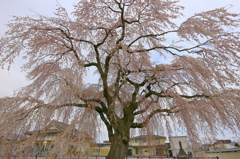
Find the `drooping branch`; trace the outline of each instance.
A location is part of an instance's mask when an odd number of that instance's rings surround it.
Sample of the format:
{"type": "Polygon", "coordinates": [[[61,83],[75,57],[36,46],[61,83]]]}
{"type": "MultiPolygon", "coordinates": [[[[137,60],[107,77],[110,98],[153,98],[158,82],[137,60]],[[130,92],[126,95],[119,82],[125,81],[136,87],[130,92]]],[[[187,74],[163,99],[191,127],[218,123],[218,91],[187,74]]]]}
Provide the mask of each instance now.
{"type": "Polygon", "coordinates": [[[128,46],[128,48],[129,48],[136,42],[141,39],[146,38],[154,38],[165,35],[165,34],[177,32],[179,30],[174,30],[170,31],[164,32],[160,34],[149,34],[140,36],[131,42],[128,46]]]}
{"type": "MultiPolygon", "coordinates": [[[[154,98],[153,96],[147,96],[145,95],[139,99],[138,100],[138,105],[140,105],[144,103],[144,108],[142,108],[142,109],[135,112],[134,111],[134,116],[136,115],[145,113],[148,109],[152,107],[152,105],[158,103],[159,101],[159,97],[154,98]],[[146,103],[145,105],[144,101],[148,101],[147,105],[146,103]]],[[[142,91],[145,92],[145,90],[142,91]]]]}
{"type": "Polygon", "coordinates": [[[38,105],[34,106],[34,107],[27,110],[23,110],[21,117],[21,118],[16,119],[17,121],[20,120],[26,119],[29,115],[35,111],[40,109],[43,108],[54,110],[52,109],[56,110],[64,107],[75,107],[88,108],[98,111],[96,112],[101,112],[103,111],[102,108],[101,108],[97,106],[93,106],[89,107],[90,106],[86,104],[70,103],[64,103],[66,104],[58,105],[52,105],[48,104],[38,105]]]}
{"type": "MultiPolygon", "coordinates": [[[[83,42],[91,45],[94,46],[93,42],[87,40],[81,39],[76,38],[71,36],[69,29],[65,26],[63,27],[66,28],[67,32],[61,28],[60,27],[56,27],[48,28],[49,27],[43,28],[37,27],[29,28],[35,30],[50,31],[55,34],[58,34],[53,31],[60,31],[60,33],[65,37],[64,39],[69,43],[67,43],[63,40],[60,41],[64,44],[62,45],[68,49],[68,51],[66,53],[62,54],[62,56],[61,57],[67,53],[68,52],[73,52],[74,55],[80,66],[82,65],[81,60],[78,54],[78,53],[74,47],[73,41],[78,42],[83,42]]],[[[62,24],[61,26],[63,26],[62,24]]],[[[88,66],[90,66],[89,64],[88,66]]]]}
{"type": "Polygon", "coordinates": [[[95,44],[91,41],[86,40],[82,39],[79,39],[71,36],[70,33],[66,33],[62,28],[57,27],[47,28],[34,27],[30,29],[36,30],[51,31],[60,31],[67,39],[76,41],[81,42],[83,42],[89,44],[93,46],[95,44]]]}
{"type": "Polygon", "coordinates": [[[131,54],[144,52],[148,52],[153,51],[158,49],[162,49],[171,54],[175,56],[180,56],[180,55],[170,50],[174,50],[178,52],[185,52],[192,53],[191,51],[197,48],[201,48],[199,47],[204,46],[212,39],[208,40],[204,42],[188,48],[178,49],[180,48],[169,46],[157,46],[150,48],[146,49],[134,50],[130,50],[132,51],[128,50],[128,52],[131,54]]]}
{"type": "Polygon", "coordinates": [[[207,95],[203,93],[203,94],[187,95],[178,95],[181,97],[190,99],[197,98],[205,97],[205,98],[209,99],[213,96],[207,95]]]}
{"type": "Polygon", "coordinates": [[[155,115],[159,113],[165,113],[165,115],[169,115],[171,114],[180,112],[182,110],[178,110],[174,111],[175,107],[176,108],[178,107],[177,106],[173,107],[169,109],[157,109],[153,111],[151,111],[151,112],[145,119],[142,123],[133,123],[131,127],[132,128],[143,128],[147,126],[151,118],[155,115]]]}
{"type": "Polygon", "coordinates": [[[108,38],[109,34],[111,31],[112,30],[108,29],[103,28],[105,32],[105,36],[103,37],[101,42],[100,42],[93,46],[96,47],[97,47],[97,48],[105,43],[106,39],[108,38]]]}
{"type": "Polygon", "coordinates": [[[44,101],[37,99],[36,99],[32,97],[29,96],[25,97],[16,97],[0,99],[3,100],[11,105],[16,105],[14,106],[21,105],[29,105],[30,108],[28,109],[24,107],[20,108],[19,110],[17,109],[16,111],[20,111],[22,112],[20,116],[22,116],[16,120],[21,120],[26,118],[27,117],[32,113],[37,110],[39,110],[43,108],[51,110],[55,110],[66,107],[74,107],[85,108],[94,110],[99,113],[107,112],[106,111],[106,109],[104,107],[102,108],[98,106],[91,104],[88,103],[91,101],[93,101],[101,104],[101,105],[105,104],[99,100],[89,99],[90,100],[86,100],[85,99],[86,103],[70,103],[72,102],[61,104],[48,104],[44,103],[44,101]]]}
{"type": "Polygon", "coordinates": [[[170,89],[175,87],[176,86],[181,85],[185,85],[183,84],[188,85],[190,83],[184,82],[178,82],[176,83],[175,83],[168,87],[165,91],[166,92],[168,92],[170,89]]]}
{"type": "Polygon", "coordinates": [[[144,68],[146,69],[139,68],[138,70],[134,70],[126,69],[123,71],[127,74],[125,75],[130,75],[131,73],[135,74],[136,73],[143,73],[150,74],[154,74],[158,72],[167,71],[165,70],[174,71],[184,70],[184,67],[182,66],[168,66],[167,70],[164,65],[156,65],[154,69],[148,69],[144,68]]]}
{"type": "MultiPolygon", "coordinates": [[[[155,95],[159,97],[170,98],[174,98],[174,96],[167,94],[164,93],[164,91],[158,92],[150,90],[149,91],[146,95],[148,97],[152,95],[155,95]]],[[[211,97],[210,95],[207,95],[203,93],[201,94],[188,95],[184,95],[178,94],[179,97],[180,95],[180,97],[189,99],[198,98],[204,97],[208,99],[212,98],[211,97]]]]}
{"type": "Polygon", "coordinates": [[[121,11],[118,11],[112,8],[109,4],[104,1],[103,2],[107,7],[109,9],[113,12],[116,13],[121,13],[121,11]]]}
{"type": "Polygon", "coordinates": [[[157,101],[151,100],[145,107],[144,109],[134,112],[134,115],[138,115],[146,112],[152,105],[152,104],[156,102],[157,101]]]}

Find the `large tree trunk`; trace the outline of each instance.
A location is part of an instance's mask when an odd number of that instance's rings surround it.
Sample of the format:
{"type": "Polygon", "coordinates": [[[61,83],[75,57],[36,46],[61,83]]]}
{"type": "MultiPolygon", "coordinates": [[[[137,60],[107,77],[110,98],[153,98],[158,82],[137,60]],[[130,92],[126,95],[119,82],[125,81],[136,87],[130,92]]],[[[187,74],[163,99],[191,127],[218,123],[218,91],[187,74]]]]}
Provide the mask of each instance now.
{"type": "Polygon", "coordinates": [[[116,135],[112,136],[110,140],[111,142],[110,150],[108,155],[106,159],[125,159],[127,152],[128,148],[129,138],[126,140],[127,139],[123,139],[122,135],[118,134],[119,135],[115,134],[116,135]]]}
{"type": "MultiPolygon", "coordinates": [[[[130,137],[130,132],[131,126],[134,120],[134,116],[133,112],[134,110],[134,106],[130,106],[124,109],[124,117],[121,119],[118,118],[120,117],[110,117],[109,121],[111,121],[111,126],[107,124],[105,125],[107,126],[109,139],[111,143],[110,150],[106,159],[125,159],[128,149],[130,137]]],[[[116,113],[115,116],[117,116],[116,113]]]]}

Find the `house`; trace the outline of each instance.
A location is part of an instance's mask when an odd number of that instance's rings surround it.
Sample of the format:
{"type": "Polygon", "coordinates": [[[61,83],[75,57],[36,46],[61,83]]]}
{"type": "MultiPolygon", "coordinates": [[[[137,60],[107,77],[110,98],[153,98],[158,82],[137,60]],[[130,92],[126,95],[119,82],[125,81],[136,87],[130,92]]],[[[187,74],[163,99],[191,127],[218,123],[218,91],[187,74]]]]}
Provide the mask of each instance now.
{"type": "Polygon", "coordinates": [[[214,143],[210,144],[203,144],[202,146],[202,150],[207,151],[221,150],[228,149],[232,149],[239,148],[237,143],[233,142],[230,140],[216,140],[214,143]]]}
{"type": "Polygon", "coordinates": [[[40,130],[34,131],[29,131],[25,133],[30,137],[28,138],[34,138],[35,140],[35,146],[32,151],[32,154],[36,154],[38,156],[46,156],[52,153],[54,154],[61,155],[78,155],[88,154],[90,150],[90,148],[93,142],[93,140],[87,133],[83,131],[79,131],[76,129],[65,123],[53,120],[47,126],[40,130]],[[68,132],[65,133],[65,132],[68,128],[68,132]]]}
{"type": "MultiPolygon", "coordinates": [[[[128,150],[126,155],[129,156],[166,156],[167,154],[167,147],[165,143],[166,139],[166,137],[155,135],[139,135],[141,136],[137,136],[130,139],[128,150]]],[[[109,141],[105,141],[102,143],[98,143],[93,146],[90,155],[95,156],[107,156],[109,152],[111,143],[109,141]]]]}
{"type": "Polygon", "coordinates": [[[236,144],[230,140],[217,140],[214,144],[214,148],[217,149],[231,149],[238,148],[234,145],[236,144]]]}
{"type": "Polygon", "coordinates": [[[230,140],[217,140],[212,144],[204,144],[202,148],[203,151],[201,151],[195,152],[197,158],[198,157],[213,158],[217,158],[217,157],[221,159],[239,159],[240,157],[240,148],[236,145],[238,145],[237,143],[233,142],[230,140]]]}
{"type": "Polygon", "coordinates": [[[240,148],[235,148],[233,149],[225,149],[217,150],[201,151],[196,151],[195,153],[195,157],[198,158],[198,157],[201,158],[205,158],[214,159],[212,158],[216,159],[218,157],[220,159],[239,159],[240,157],[240,148]]]}
{"type": "Polygon", "coordinates": [[[212,158],[217,156],[221,159],[239,159],[240,157],[240,148],[235,148],[231,149],[227,149],[219,150],[214,150],[205,152],[205,156],[210,158],[210,157],[212,158]]]}
{"type": "Polygon", "coordinates": [[[128,156],[166,156],[167,154],[167,145],[165,144],[166,138],[167,137],[156,135],[141,135],[131,138],[130,140],[128,152],[128,156]]]}
{"type": "Polygon", "coordinates": [[[111,143],[109,142],[111,141],[105,141],[102,143],[98,143],[92,146],[94,147],[90,148],[93,150],[91,152],[90,155],[95,156],[107,156],[109,152],[111,143]]]}
{"type": "MultiPolygon", "coordinates": [[[[93,156],[107,156],[109,152],[111,143],[109,141],[105,141],[102,143],[94,143],[92,138],[84,131],[79,131],[70,125],[65,123],[53,120],[45,127],[39,130],[29,131],[24,134],[29,137],[21,143],[26,146],[28,141],[34,141],[34,147],[31,146],[31,156],[37,156],[41,157],[48,156],[52,156],[52,155],[60,157],[61,156],[78,156],[82,155],[93,156]]],[[[142,135],[131,138],[129,143],[129,147],[126,155],[131,156],[167,156],[167,146],[165,143],[167,137],[156,135],[142,135]]]]}

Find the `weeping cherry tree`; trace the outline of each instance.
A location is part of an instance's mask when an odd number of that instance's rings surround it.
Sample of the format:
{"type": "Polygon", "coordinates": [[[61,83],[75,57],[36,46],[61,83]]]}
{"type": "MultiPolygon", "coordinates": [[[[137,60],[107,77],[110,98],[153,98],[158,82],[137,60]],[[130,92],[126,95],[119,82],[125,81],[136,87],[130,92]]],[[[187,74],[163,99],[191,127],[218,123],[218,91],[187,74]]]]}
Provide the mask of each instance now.
{"type": "Polygon", "coordinates": [[[71,14],[62,6],[58,6],[54,16],[50,17],[39,15],[32,17],[14,17],[8,24],[8,30],[0,41],[1,66],[10,68],[16,57],[22,57],[25,63],[21,68],[27,72],[26,76],[30,83],[17,92],[13,97],[5,97],[0,99],[0,132],[2,139],[12,133],[23,133],[38,128],[52,120],[60,120],[97,135],[102,126],[106,128],[111,145],[107,159],[124,159],[127,151],[132,130],[143,130],[153,134],[158,132],[170,135],[178,126],[185,129],[189,138],[197,140],[199,135],[209,133],[216,134],[221,127],[235,132],[240,129],[240,93],[239,89],[240,77],[240,55],[240,33],[238,27],[240,27],[240,18],[239,14],[229,13],[225,7],[198,13],[184,20],[182,12],[184,7],[179,5],[177,0],[81,0],[74,6],[74,10],[71,14]]]}

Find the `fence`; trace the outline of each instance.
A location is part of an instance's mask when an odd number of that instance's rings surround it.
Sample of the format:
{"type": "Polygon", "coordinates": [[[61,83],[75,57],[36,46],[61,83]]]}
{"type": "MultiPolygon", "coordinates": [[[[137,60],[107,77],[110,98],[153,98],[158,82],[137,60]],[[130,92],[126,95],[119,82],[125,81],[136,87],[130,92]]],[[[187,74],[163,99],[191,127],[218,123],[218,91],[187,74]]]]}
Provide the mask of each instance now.
{"type": "MultiPolygon", "coordinates": [[[[60,157],[20,157],[14,156],[16,157],[8,157],[7,159],[106,159],[106,156],[95,156],[81,157],[83,156],[75,157],[66,157],[68,156],[60,157]]],[[[177,157],[173,158],[174,157],[127,157],[124,159],[177,159],[177,157]]],[[[206,157],[206,158],[201,157],[197,157],[195,158],[188,158],[191,159],[220,159],[216,157],[206,157]]],[[[5,159],[7,158],[5,157],[0,157],[0,159],[5,159]]]]}
{"type": "MultiPolygon", "coordinates": [[[[7,159],[106,159],[106,156],[76,156],[72,157],[70,156],[54,157],[36,157],[38,156],[34,157],[21,157],[13,156],[15,157],[11,157],[7,159]]],[[[175,158],[169,157],[127,157],[124,159],[173,159],[175,158]]],[[[5,159],[5,157],[0,157],[0,159],[5,159]]]]}
{"type": "MultiPolygon", "coordinates": [[[[106,159],[106,156],[64,156],[48,157],[37,157],[39,156],[31,157],[20,157],[14,156],[12,157],[7,157],[7,159],[106,159]]],[[[177,157],[163,157],[159,156],[149,157],[138,157],[128,156],[124,158],[127,159],[177,159],[177,157]]],[[[187,158],[190,159],[220,159],[217,157],[194,157],[196,158],[192,157],[194,158],[187,158]]],[[[6,159],[6,157],[1,157],[0,155],[0,159],[6,159]]]]}

